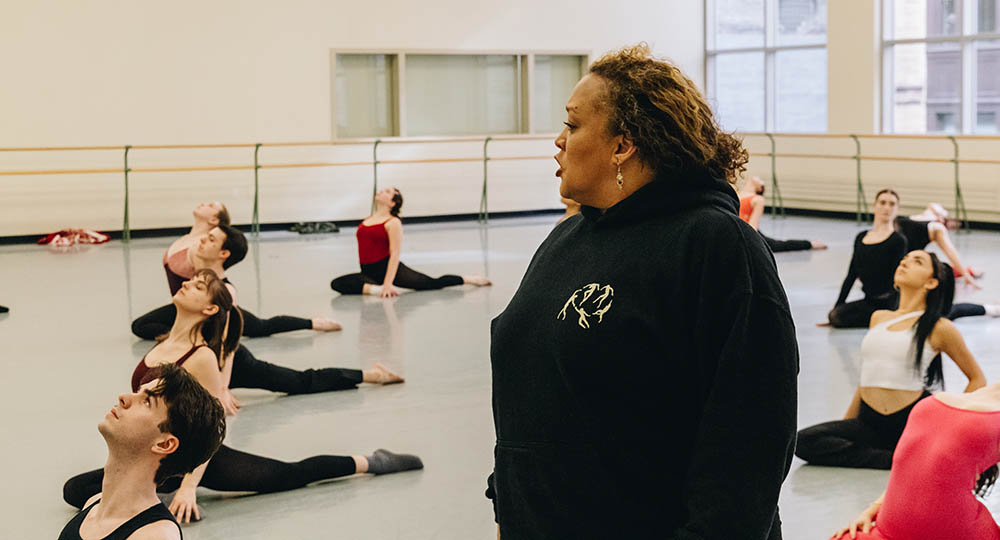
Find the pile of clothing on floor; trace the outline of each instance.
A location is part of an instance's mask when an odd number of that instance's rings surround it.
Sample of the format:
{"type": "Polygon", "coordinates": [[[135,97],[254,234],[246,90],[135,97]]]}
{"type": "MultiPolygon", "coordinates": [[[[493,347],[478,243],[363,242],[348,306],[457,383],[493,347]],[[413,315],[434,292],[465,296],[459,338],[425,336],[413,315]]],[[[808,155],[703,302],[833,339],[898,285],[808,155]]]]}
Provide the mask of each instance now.
{"type": "Polygon", "coordinates": [[[301,222],[292,225],[290,229],[293,232],[297,232],[301,234],[334,233],[339,232],[339,228],[334,222],[301,222]]]}
{"type": "Polygon", "coordinates": [[[73,246],[79,244],[102,244],[109,241],[109,236],[102,233],[86,229],[64,229],[57,232],[49,234],[38,240],[38,244],[43,245],[49,245],[57,247],[64,247],[73,246]]]}

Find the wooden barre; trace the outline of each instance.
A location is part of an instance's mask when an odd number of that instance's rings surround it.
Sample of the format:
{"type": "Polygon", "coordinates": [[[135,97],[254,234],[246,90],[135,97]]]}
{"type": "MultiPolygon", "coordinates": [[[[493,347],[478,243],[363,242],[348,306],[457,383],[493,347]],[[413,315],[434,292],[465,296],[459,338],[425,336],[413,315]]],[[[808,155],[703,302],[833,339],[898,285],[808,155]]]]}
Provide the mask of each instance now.
{"type": "Polygon", "coordinates": [[[472,162],[482,162],[484,158],[480,158],[452,158],[430,159],[400,160],[379,160],[378,164],[407,164],[430,163],[449,163],[472,162]]]}
{"type": "Polygon", "coordinates": [[[489,157],[487,161],[501,161],[524,160],[549,159],[553,159],[553,156],[506,156],[502,157],[489,157]]]}
{"type": "Polygon", "coordinates": [[[124,150],[124,146],[82,146],[78,147],[14,147],[0,148],[0,152],[22,152],[45,151],[73,151],[96,150],[124,150]]]}
{"type": "Polygon", "coordinates": [[[0,171],[0,176],[42,175],[78,174],[113,173],[122,173],[124,169],[118,168],[113,169],[71,169],[49,170],[26,170],[0,171]]]}
{"type": "Polygon", "coordinates": [[[235,148],[254,148],[256,144],[248,143],[221,143],[219,144],[188,144],[166,145],[135,145],[131,146],[131,150],[159,150],[182,149],[212,149],[235,148]]]}
{"type": "Polygon", "coordinates": [[[354,166],[373,165],[373,161],[362,161],[360,162],[341,162],[319,163],[288,163],[284,164],[262,165],[259,167],[262,169],[299,168],[316,167],[354,166]]]}
{"type": "MultiPolygon", "coordinates": [[[[130,172],[152,173],[175,172],[195,172],[214,171],[237,170],[252,170],[255,168],[251,165],[224,165],[220,166],[203,166],[181,167],[136,168],[131,168],[130,172]]],[[[121,168],[117,170],[121,173],[121,168]]]]}

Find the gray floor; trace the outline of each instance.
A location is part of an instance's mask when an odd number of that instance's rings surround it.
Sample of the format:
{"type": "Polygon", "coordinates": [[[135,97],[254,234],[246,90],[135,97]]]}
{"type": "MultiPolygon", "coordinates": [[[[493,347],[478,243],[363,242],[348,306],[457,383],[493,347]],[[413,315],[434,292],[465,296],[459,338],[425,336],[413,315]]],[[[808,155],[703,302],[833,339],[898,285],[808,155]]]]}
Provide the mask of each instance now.
{"type": "MultiPolygon", "coordinates": [[[[407,384],[300,397],[280,397],[263,392],[238,391],[245,408],[230,424],[228,443],[240,449],[289,460],[319,453],[357,454],[381,447],[422,455],[426,470],[378,478],[356,477],[280,494],[235,497],[199,492],[206,519],[185,529],[185,538],[330,538],[471,539],[493,537],[491,508],[482,494],[492,459],[488,323],[508,302],[534,250],[555,223],[555,216],[494,221],[487,229],[470,222],[407,226],[404,258],[406,263],[430,273],[488,273],[497,285],[486,289],[457,289],[405,295],[394,301],[338,296],[327,289],[331,277],[356,269],[354,230],[313,237],[267,232],[231,274],[243,304],[259,314],[329,315],[342,322],[346,331],[335,334],[296,333],[245,342],[259,358],[293,367],[390,365],[406,374],[407,384]]],[[[131,369],[150,345],[130,336],[129,320],[168,299],[160,258],[170,239],[135,240],[128,248],[117,242],[61,254],[38,246],[0,246],[0,303],[14,308],[10,315],[0,315],[0,339],[4,372],[0,388],[0,421],[4,427],[2,458],[7,468],[0,497],[0,538],[53,538],[73,513],[60,499],[62,482],[72,474],[103,465],[106,450],[95,426],[117,394],[127,389],[131,369]]],[[[853,222],[792,218],[764,222],[764,231],[777,238],[810,237],[831,243],[829,251],[782,254],[776,256],[798,328],[802,362],[799,417],[801,426],[840,417],[857,382],[860,331],[835,331],[816,327],[836,297],[857,228],[853,222]]],[[[884,488],[887,473],[807,467],[796,461],[780,499],[786,539],[824,538],[863,508],[884,488]]],[[[979,232],[955,237],[960,250],[975,267],[987,270],[982,292],[960,291],[958,298],[982,302],[1000,301],[1000,233],[979,232]]],[[[1000,320],[981,318],[961,321],[959,327],[992,382],[1000,378],[1000,320]]],[[[951,364],[945,372],[950,390],[963,388],[962,376],[951,364]]],[[[993,510],[1000,510],[1000,495],[987,500],[993,510]]]]}

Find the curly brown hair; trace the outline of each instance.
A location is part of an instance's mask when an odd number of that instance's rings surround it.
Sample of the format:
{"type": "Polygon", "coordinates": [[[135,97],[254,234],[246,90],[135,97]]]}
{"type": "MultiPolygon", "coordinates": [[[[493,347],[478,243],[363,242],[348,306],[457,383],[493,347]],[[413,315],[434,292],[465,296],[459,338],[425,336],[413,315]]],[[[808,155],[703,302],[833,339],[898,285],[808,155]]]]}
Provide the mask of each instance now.
{"type": "Polygon", "coordinates": [[[605,55],[590,66],[589,73],[600,77],[608,84],[604,102],[609,110],[609,131],[613,136],[623,135],[634,143],[642,163],[651,167],[657,175],[668,171],[700,169],[733,185],[746,169],[749,156],[740,139],[721,129],[705,99],[694,83],[669,61],[653,58],[648,44],[640,43],[605,55]]]}

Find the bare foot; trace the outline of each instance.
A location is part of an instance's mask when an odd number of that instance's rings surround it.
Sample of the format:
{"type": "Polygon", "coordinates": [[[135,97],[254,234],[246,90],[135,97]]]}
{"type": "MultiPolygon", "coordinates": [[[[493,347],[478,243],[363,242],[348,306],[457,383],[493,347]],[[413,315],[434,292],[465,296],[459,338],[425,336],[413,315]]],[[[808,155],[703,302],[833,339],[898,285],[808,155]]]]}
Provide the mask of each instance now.
{"type": "Polygon", "coordinates": [[[820,323],[816,323],[816,326],[819,327],[829,327],[832,325],[828,322],[822,322],[820,323]]]}
{"type": "Polygon", "coordinates": [[[326,332],[339,331],[343,329],[342,325],[335,321],[322,317],[317,317],[312,320],[312,328],[313,330],[326,332]]]}
{"type": "Polygon", "coordinates": [[[820,242],[812,241],[811,240],[811,245],[812,245],[811,249],[814,250],[823,250],[828,248],[829,247],[825,244],[820,242]]]}
{"type": "Polygon", "coordinates": [[[463,276],[464,283],[477,286],[491,286],[492,282],[487,278],[483,276],[475,275],[469,276],[463,276]]]}
{"type": "Polygon", "coordinates": [[[376,363],[373,369],[363,371],[363,382],[384,385],[401,383],[406,382],[404,378],[392,371],[388,369],[380,363],[376,363]]]}

